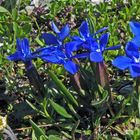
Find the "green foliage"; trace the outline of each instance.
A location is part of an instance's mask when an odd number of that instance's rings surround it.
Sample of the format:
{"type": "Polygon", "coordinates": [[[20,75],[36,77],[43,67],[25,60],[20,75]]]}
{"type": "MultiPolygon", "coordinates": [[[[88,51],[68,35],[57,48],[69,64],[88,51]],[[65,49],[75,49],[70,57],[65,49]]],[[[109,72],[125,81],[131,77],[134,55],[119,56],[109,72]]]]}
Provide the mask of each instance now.
{"type": "Polygon", "coordinates": [[[48,139],[49,140],[62,140],[58,137],[53,135],[50,135],[48,139]]]}
{"type": "Polygon", "coordinates": [[[62,92],[64,96],[69,103],[69,100],[72,104],[73,103],[78,106],[78,104],[74,97],[72,95],[63,84],[52,71],[48,71],[48,72],[52,79],[58,87],[62,92]]]}
{"type": "Polygon", "coordinates": [[[109,26],[110,37],[108,46],[112,46],[121,43],[123,48],[127,41],[132,38],[128,24],[130,20],[140,21],[140,5],[138,0],[132,0],[128,3],[124,4],[122,0],[113,0],[109,3],[102,3],[98,5],[94,5],[91,3],[84,0],[56,0],[47,5],[47,10],[41,13],[35,11],[29,15],[25,10],[25,6],[29,6],[30,2],[29,0],[24,1],[22,0],[17,5],[16,1],[6,0],[0,7],[0,43],[2,43],[2,47],[0,49],[0,62],[2,73],[0,70],[0,80],[4,80],[6,83],[6,95],[3,91],[3,85],[0,85],[0,97],[2,104],[0,110],[8,115],[10,121],[8,122],[13,128],[17,128],[21,127],[21,131],[15,130],[18,134],[18,139],[26,139],[25,136],[31,136],[33,140],[46,140],[75,139],[79,139],[83,137],[86,139],[108,139],[132,139],[136,140],[140,139],[140,130],[139,132],[140,123],[135,123],[132,118],[139,120],[140,114],[140,97],[137,93],[133,92],[133,84],[126,84],[134,81],[128,76],[128,72],[122,73],[110,65],[110,61],[117,55],[121,55],[125,52],[122,49],[118,51],[110,51],[104,54],[108,70],[109,76],[111,80],[111,90],[112,100],[110,100],[110,93],[99,85],[95,79],[96,72],[95,74],[87,61],[81,61],[81,71],[79,72],[81,76],[79,79],[81,86],[79,90],[75,85],[74,78],[66,73],[63,68],[55,65],[44,64],[41,60],[35,60],[34,63],[44,81],[46,89],[46,97],[44,100],[40,101],[35,97],[26,78],[24,66],[20,63],[13,64],[6,59],[7,56],[15,51],[16,38],[28,37],[31,43],[31,49],[34,50],[40,46],[44,46],[44,43],[39,39],[41,32],[50,31],[50,26],[49,22],[53,20],[59,27],[68,22],[71,26],[73,35],[77,34],[77,29],[80,25],[82,21],[86,19],[89,23],[91,33],[105,26],[109,26]],[[32,137],[31,135],[30,126],[32,126],[32,137]],[[28,123],[30,119],[34,120],[34,122],[30,120],[30,124],[28,123]],[[27,132],[23,129],[27,127],[27,132]],[[119,138],[115,137],[116,134],[119,138]]]}
{"type": "Polygon", "coordinates": [[[35,136],[38,140],[41,140],[42,139],[41,136],[45,137],[43,139],[46,140],[48,139],[46,135],[45,134],[42,129],[40,129],[31,119],[30,121],[31,125],[33,129],[35,132],[33,135],[33,138],[35,136]],[[36,135],[34,135],[34,134],[35,134],[36,135]]]}
{"type": "Polygon", "coordinates": [[[126,137],[131,140],[131,139],[136,140],[140,139],[140,132],[139,128],[136,128],[136,129],[128,131],[126,137]]]}
{"type": "Polygon", "coordinates": [[[59,114],[66,118],[71,118],[73,117],[69,114],[67,112],[63,107],[51,100],[50,101],[50,102],[55,111],[59,114]]]}

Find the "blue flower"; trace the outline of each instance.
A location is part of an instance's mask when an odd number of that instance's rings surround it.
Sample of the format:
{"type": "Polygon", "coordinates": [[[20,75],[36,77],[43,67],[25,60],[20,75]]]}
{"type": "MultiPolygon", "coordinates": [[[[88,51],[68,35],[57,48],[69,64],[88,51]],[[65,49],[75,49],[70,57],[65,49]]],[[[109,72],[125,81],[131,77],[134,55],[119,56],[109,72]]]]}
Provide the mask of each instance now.
{"type": "Polygon", "coordinates": [[[23,61],[24,63],[28,62],[35,57],[31,54],[31,52],[29,48],[29,43],[27,38],[22,39],[24,40],[17,39],[16,44],[17,49],[15,53],[11,55],[10,54],[7,58],[12,61],[23,61]]]}
{"type": "Polygon", "coordinates": [[[133,42],[139,46],[140,48],[140,23],[138,22],[132,22],[132,21],[129,23],[130,27],[131,30],[134,35],[134,38],[130,41],[133,42]]]}
{"type": "Polygon", "coordinates": [[[99,39],[99,42],[95,41],[91,41],[87,43],[89,43],[88,47],[87,45],[86,48],[88,51],[88,53],[84,53],[79,55],[80,54],[73,56],[79,58],[80,56],[80,59],[83,55],[83,58],[89,56],[90,60],[93,62],[103,62],[103,52],[107,50],[115,50],[120,48],[120,45],[109,47],[108,48],[106,47],[108,42],[109,37],[109,33],[105,33],[104,35],[103,33],[99,39]]]}
{"type": "Polygon", "coordinates": [[[64,26],[61,30],[61,32],[54,23],[53,21],[52,23],[52,29],[55,33],[56,35],[49,33],[43,33],[41,36],[42,40],[43,38],[47,46],[48,45],[53,45],[62,46],[64,39],[68,36],[70,32],[70,28],[69,28],[68,24],[64,26]]]}
{"type": "Polygon", "coordinates": [[[98,43],[96,42],[94,42],[90,49],[90,60],[93,62],[103,62],[103,52],[107,50],[115,50],[120,48],[120,45],[109,47],[107,48],[108,41],[109,37],[109,33],[106,33],[102,35],[101,36],[98,43]]]}
{"type": "Polygon", "coordinates": [[[91,48],[92,43],[94,43],[97,39],[98,38],[93,38],[93,36],[96,36],[94,35],[101,33],[99,32],[103,32],[103,31],[108,29],[108,27],[105,27],[97,31],[96,33],[92,34],[90,32],[89,26],[87,21],[83,21],[80,27],[79,28],[79,35],[81,36],[74,36],[72,37],[72,41],[67,44],[68,47],[69,45],[69,49],[72,51],[75,51],[81,48],[82,47],[85,49],[89,48],[90,46],[91,48]]]}
{"type": "Polygon", "coordinates": [[[78,71],[79,67],[79,66],[72,61],[72,56],[67,53],[67,50],[63,49],[63,50],[59,48],[56,46],[50,46],[52,47],[48,47],[37,50],[37,53],[39,53],[38,56],[40,58],[46,62],[54,63],[55,64],[59,64],[63,65],[66,70],[72,74],[74,74],[78,71]]]}
{"type": "Polygon", "coordinates": [[[112,64],[118,68],[122,70],[129,69],[130,71],[130,73],[132,77],[136,77],[140,76],[140,57],[139,46],[138,46],[133,42],[129,42],[126,44],[125,53],[126,51],[126,56],[120,56],[118,57],[114,60],[113,60],[112,64]]]}

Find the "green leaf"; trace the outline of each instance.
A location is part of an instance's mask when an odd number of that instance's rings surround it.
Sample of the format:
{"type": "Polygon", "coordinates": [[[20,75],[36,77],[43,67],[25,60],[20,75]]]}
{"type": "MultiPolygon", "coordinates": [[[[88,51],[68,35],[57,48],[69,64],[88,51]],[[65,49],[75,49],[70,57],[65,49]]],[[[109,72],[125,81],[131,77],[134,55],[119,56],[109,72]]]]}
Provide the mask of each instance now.
{"type": "Polygon", "coordinates": [[[139,95],[138,105],[139,113],[139,117],[140,115],[140,93],[139,95]]]}
{"type": "Polygon", "coordinates": [[[40,46],[44,46],[44,43],[38,38],[40,37],[36,37],[35,40],[40,46]]]}
{"type": "Polygon", "coordinates": [[[50,135],[48,139],[49,140],[62,140],[62,139],[54,135],[50,135]]]}
{"type": "Polygon", "coordinates": [[[0,7],[0,13],[8,13],[10,16],[11,14],[8,10],[1,6],[0,7]]]}
{"type": "Polygon", "coordinates": [[[48,139],[43,130],[36,125],[32,120],[30,120],[30,124],[31,124],[33,129],[35,133],[35,138],[36,136],[38,140],[39,139],[41,138],[39,137],[43,135],[45,139],[43,140],[48,140],[48,139]]]}
{"type": "Polygon", "coordinates": [[[31,24],[28,23],[28,24],[23,25],[22,29],[25,34],[25,35],[29,33],[30,33],[30,32],[32,28],[31,24]]]}
{"type": "Polygon", "coordinates": [[[102,98],[100,101],[92,101],[92,104],[91,102],[92,106],[95,106],[101,104],[106,101],[106,100],[108,96],[108,92],[106,91],[105,90],[103,94],[104,94],[103,100],[102,98]]]}
{"type": "Polygon", "coordinates": [[[16,21],[18,17],[18,12],[16,8],[12,9],[12,17],[14,21],[16,21]]]}
{"type": "Polygon", "coordinates": [[[59,114],[66,118],[71,118],[73,117],[69,114],[67,112],[64,108],[50,99],[50,102],[55,111],[59,114]]]}
{"type": "Polygon", "coordinates": [[[35,135],[35,131],[33,129],[32,134],[32,140],[37,140],[36,136],[35,135]]]}
{"type": "Polygon", "coordinates": [[[20,26],[15,22],[13,22],[13,27],[15,39],[16,37],[20,38],[22,34],[22,30],[20,26]]]}
{"type": "Polygon", "coordinates": [[[15,22],[13,22],[13,29],[15,34],[17,35],[18,31],[19,33],[19,28],[17,23],[15,22]]]}
{"type": "Polygon", "coordinates": [[[90,33],[93,34],[94,34],[94,26],[93,22],[91,18],[88,18],[87,20],[89,25],[90,33]]]}
{"type": "MultiPolygon", "coordinates": [[[[46,139],[42,134],[39,139],[40,140],[46,140],[46,139]]],[[[47,138],[47,140],[48,140],[48,139],[47,138]]]]}
{"type": "Polygon", "coordinates": [[[70,93],[64,85],[57,77],[53,72],[49,70],[48,73],[51,77],[52,79],[60,90],[61,90],[63,94],[66,98],[66,99],[77,106],[78,106],[78,103],[71,93],[70,93]]]}
{"type": "Polygon", "coordinates": [[[40,110],[35,107],[32,103],[27,100],[26,99],[27,104],[34,110],[39,113],[43,116],[45,116],[45,114],[40,110]]]}

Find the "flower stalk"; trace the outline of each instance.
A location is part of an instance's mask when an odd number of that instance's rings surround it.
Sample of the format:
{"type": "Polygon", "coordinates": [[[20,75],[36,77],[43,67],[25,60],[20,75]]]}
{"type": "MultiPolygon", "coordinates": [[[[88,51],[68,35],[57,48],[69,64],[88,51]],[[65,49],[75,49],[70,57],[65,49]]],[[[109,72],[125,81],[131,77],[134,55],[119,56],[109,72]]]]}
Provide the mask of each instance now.
{"type": "Polygon", "coordinates": [[[25,64],[26,72],[27,76],[31,85],[31,88],[33,85],[33,88],[32,89],[36,96],[37,94],[38,96],[39,97],[43,97],[41,98],[45,97],[45,90],[43,82],[36,69],[33,64],[29,64],[27,63],[25,64]]]}
{"type": "Polygon", "coordinates": [[[109,95],[109,100],[107,101],[107,105],[110,112],[113,117],[114,115],[114,113],[111,106],[109,105],[111,104],[113,99],[112,96],[110,87],[109,78],[109,77],[106,66],[105,66],[104,62],[99,62],[101,63],[96,63],[96,72],[95,76],[97,81],[104,89],[108,91],[109,95]]]}
{"type": "Polygon", "coordinates": [[[108,93],[111,93],[109,81],[109,78],[107,70],[105,65],[104,62],[99,62],[101,63],[97,63],[96,66],[96,70],[97,74],[96,72],[96,78],[98,82],[104,89],[108,91],[108,93]]]}
{"type": "Polygon", "coordinates": [[[140,77],[137,77],[136,80],[136,92],[139,96],[140,92],[140,77]]]}

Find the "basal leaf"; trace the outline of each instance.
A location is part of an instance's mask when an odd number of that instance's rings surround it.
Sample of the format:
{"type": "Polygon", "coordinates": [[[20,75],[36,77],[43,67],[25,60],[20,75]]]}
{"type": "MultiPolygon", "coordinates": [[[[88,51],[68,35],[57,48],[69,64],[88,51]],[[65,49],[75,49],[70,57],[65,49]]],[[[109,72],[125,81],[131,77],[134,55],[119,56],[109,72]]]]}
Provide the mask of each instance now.
{"type": "Polygon", "coordinates": [[[62,139],[54,135],[50,135],[48,139],[49,140],[62,140],[62,139]]]}
{"type": "Polygon", "coordinates": [[[73,117],[69,114],[68,113],[65,109],[66,108],[64,108],[50,99],[50,102],[55,111],[62,116],[66,118],[71,118],[73,117]]]}
{"type": "Polygon", "coordinates": [[[7,14],[11,15],[9,11],[5,8],[1,6],[0,7],[0,13],[9,13],[7,14]]]}
{"type": "Polygon", "coordinates": [[[61,90],[63,94],[66,98],[67,100],[71,102],[71,103],[76,105],[77,107],[78,105],[78,103],[74,97],[67,89],[64,85],[57,77],[52,71],[48,71],[49,76],[50,75],[52,79],[60,90],[61,90]]]}
{"type": "Polygon", "coordinates": [[[33,129],[35,133],[35,135],[37,138],[37,139],[41,138],[39,137],[43,135],[45,139],[43,140],[48,140],[48,139],[43,130],[36,125],[32,120],[30,120],[30,124],[31,124],[33,129]]]}
{"type": "Polygon", "coordinates": [[[104,100],[106,100],[108,96],[108,92],[106,91],[105,90],[103,94],[105,94],[103,98],[104,99],[102,99],[99,101],[92,101],[91,105],[92,104],[94,106],[101,104],[104,102],[106,101],[104,100]]]}
{"type": "Polygon", "coordinates": [[[139,94],[138,106],[139,112],[139,117],[140,115],[140,96],[139,94]]]}

